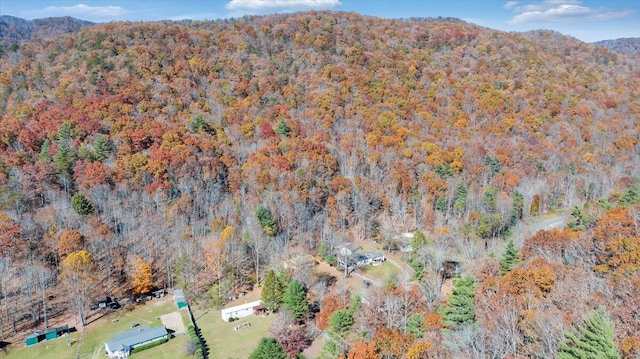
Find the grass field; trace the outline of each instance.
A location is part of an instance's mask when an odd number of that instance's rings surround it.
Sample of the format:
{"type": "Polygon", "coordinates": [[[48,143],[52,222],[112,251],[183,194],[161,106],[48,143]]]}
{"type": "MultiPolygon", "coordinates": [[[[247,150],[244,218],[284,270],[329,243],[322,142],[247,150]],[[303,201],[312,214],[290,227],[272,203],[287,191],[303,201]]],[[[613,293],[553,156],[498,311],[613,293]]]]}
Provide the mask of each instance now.
{"type": "Polygon", "coordinates": [[[250,354],[257,346],[261,338],[266,336],[270,336],[269,329],[273,323],[275,316],[271,315],[264,317],[259,317],[249,316],[233,322],[226,322],[222,320],[220,310],[212,309],[207,312],[199,312],[195,309],[194,314],[197,323],[210,350],[209,359],[224,359],[235,358],[242,359],[247,358],[250,354]],[[252,326],[236,331],[232,330],[234,326],[241,326],[248,321],[252,326]]]}

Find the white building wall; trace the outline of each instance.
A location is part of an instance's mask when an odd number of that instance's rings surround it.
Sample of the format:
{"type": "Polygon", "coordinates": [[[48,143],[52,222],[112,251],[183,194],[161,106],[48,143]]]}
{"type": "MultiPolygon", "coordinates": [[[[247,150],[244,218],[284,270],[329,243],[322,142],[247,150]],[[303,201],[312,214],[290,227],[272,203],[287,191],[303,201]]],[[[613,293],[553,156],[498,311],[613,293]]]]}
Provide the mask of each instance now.
{"type": "Polygon", "coordinates": [[[261,301],[254,301],[256,302],[247,303],[245,304],[224,309],[221,310],[221,315],[223,320],[228,321],[232,317],[243,318],[252,315],[255,307],[261,306],[261,301]]]}

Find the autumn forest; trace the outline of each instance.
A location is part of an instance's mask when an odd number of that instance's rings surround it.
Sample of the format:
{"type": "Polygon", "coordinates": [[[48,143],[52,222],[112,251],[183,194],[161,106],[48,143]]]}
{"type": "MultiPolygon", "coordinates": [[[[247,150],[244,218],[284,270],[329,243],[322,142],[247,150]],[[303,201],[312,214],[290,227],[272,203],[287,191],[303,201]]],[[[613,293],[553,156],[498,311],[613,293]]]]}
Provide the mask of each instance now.
{"type": "MultiPolygon", "coordinates": [[[[93,302],[103,297],[133,298],[157,289],[183,288],[190,299],[221,305],[227,297],[263,285],[274,272],[301,286],[319,310],[296,324],[309,335],[309,327],[332,332],[325,358],[571,358],[571,342],[592,324],[610,331],[612,357],[633,358],[640,354],[640,55],[622,54],[547,30],[510,34],[449,18],[393,20],[336,12],[309,12],[202,22],[117,22],[88,26],[71,33],[33,39],[0,49],[0,329],[3,340],[32,329],[65,313],[73,313],[83,324],[93,302]],[[415,233],[407,260],[412,275],[410,281],[390,281],[357,295],[323,282],[320,275],[282,270],[284,260],[308,254],[331,263],[341,244],[360,241],[382,244],[388,252],[400,251],[399,233],[415,233]],[[462,272],[450,295],[443,295],[441,268],[445,261],[461,262],[462,272]],[[527,225],[547,216],[565,216],[565,228],[526,232],[527,225]]],[[[291,358],[309,344],[284,343],[276,337],[291,358]]]]}

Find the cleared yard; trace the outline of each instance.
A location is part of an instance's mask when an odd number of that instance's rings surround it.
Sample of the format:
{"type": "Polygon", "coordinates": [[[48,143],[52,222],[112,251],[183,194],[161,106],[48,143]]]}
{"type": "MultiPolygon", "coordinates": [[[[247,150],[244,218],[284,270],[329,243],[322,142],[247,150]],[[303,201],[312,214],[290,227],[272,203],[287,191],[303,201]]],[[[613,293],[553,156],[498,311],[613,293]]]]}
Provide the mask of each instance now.
{"type": "MultiPolygon", "coordinates": [[[[51,341],[42,342],[26,348],[22,343],[13,344],[5,353],[0,354],[0,358],[15,359],[33,358],[44,359],[66,359],[73,358],[77,355],[81,358],[107,358],[104,354],[104,342],[112,340],[116,333],[123,332],[131,329],[132,324],[147,325],[154,327],[162,324],[159,318],[161,315],[175,311],[175,305],[168,296],[167,298],[153,300],[145,305],[136,307],[132,309],[124,308],[110,312],[107,308],[104,316],[90,323],[82,335],[81,328],[76,328],[78,331],[51,341]],[[69,346],[67,339],[70,339],[73,344],[69,346]]],[[[181,358],[183,354],[182,345],[176,345],[179,350],[174,351],[173,356],[165,358],[181,358]],[[181,353],[176,357],[176,352],[181,353]]],[[[174,346],[172,340],[160,346],[166,350],[174,346]]],[[[147,355],[145,351],[131,357],[143,358],[147,355]]]]}
{"type": "Polygon", "coordinates": [[[382,281],[382,284],[385,284],[389,281],[394,282],[398,282],[401,275],[400,270],[391,263],[388,260],[379,265],[368,265],[357,269],[357,271],[370,278],[374,278],[379,281],[382,281]]]}

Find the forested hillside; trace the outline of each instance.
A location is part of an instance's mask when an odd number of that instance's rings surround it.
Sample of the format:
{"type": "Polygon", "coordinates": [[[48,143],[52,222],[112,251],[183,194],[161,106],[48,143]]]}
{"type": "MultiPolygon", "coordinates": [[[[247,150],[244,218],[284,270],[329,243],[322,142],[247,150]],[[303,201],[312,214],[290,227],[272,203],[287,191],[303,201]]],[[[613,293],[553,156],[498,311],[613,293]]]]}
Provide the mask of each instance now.
{"type": "Polygon", "coordinates": [[[40,38],[45,38],[65,33],[70,33],[83,27],[93,25],[93,23],[69,17],[56,17],[31,20],[27,20],[6,15],[0,16],[0,46],[9,46],[25,40],[37,37],[40,38]]]}
{"type": "MultiPolygon", "coordinates": [[[[332,252],[339,243],[356,239],[382,242],[393,248],[396,234],[417,231],[427,234],[424,249],[414,248],[414,267],[424,269],[414,287],[376,293],[379,303],[420,292],[419,306],[404,310],[404,320],[357,317],[358,329],[369,340],[394,337],[378,328],[405,335],[407,313],[425,315],[429,349],[443,357],[500,356],[519,353],[543,359],[557,355],[563,331],[578,324],[584,314],[603,305],[614,323],[617,348],[631,356],[640,351],[639,286],[638,176],[640,165],[640,64],[637,57],[626,56],[549,31],[514,34],[483,28],[454,19],[387,20],[348,13],[312,12],[209,22],[108,23],[2,50],[0,61],[0,263],[2,270],[0,316],[3,337],[41,323],[46,304],[51,317],[71,308],[82,316],[95,297],[132,295],[154,288],[182,287],[194,298],[212,288],[223,296],[261,281],[294,253],[332,252]],[[475,328],[447,322],[439,291],[438,270],[445,259],[461,260],[475,280],[475,328]],[[542,232],[518,245],[522,261],[501,267],[498,259],[507,238],[523,220],[556,210],[573,210],[571,230],[542,232]]],[[[344,351],[357,342],[344,334],[344,351]]]]}
{"type": "Polygon", "coordinates": [[[599,41],[594,44],[606,47],[618,53],[623,54],[634,56],[640,56],[640,38],[619,38],[621,39],[607,40],[599,41]]]}

